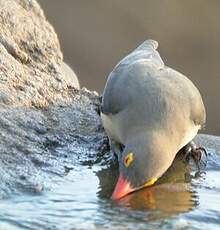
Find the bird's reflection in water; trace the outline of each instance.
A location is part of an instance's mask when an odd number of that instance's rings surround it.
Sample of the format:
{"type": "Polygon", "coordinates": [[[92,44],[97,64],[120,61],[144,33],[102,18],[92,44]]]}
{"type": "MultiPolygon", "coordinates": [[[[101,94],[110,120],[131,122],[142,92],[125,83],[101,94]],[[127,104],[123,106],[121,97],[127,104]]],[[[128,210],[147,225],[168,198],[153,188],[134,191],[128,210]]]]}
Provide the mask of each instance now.
{"type": "MultiPolygon", "coordinates": [[[[117,201],[113,201],[116,207],[124,207],[128,210],[143,211],[147,214],[147,220],[154,220],[169,217],[192,210],[196,206],[198,202],[198,198],[195,192],[192,191],[191,182],[191,167],[185,163],[182,159],[182,155],[178,154],[172,165],[160,180],[156,184],[152,186],[135,192],[117,201]]],[[[117,164],[110,164],[108,168],[102,170],[97,172],[100,184],[100,189],[98,193],[100,198],[106,198],[110,199],[113,190],[116,183],[117,178],[118,174],[117,164]]]]}

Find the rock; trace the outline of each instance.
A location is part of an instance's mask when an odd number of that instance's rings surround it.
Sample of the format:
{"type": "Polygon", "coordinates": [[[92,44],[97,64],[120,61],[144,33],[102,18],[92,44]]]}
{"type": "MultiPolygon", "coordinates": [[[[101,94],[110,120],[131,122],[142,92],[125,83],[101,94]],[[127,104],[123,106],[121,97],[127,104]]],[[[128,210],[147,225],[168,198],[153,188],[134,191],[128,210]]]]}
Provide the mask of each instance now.
{"type": "Polygon", "coordinates": [[[0,0],[0,174],[1,180],[0,197],[7,196],[11,193],[24,192],[35,192],[51,186],[57,175],[61,176],[66,174],[65,165],[70,165],[82,155],[79,161],[90,161],[94,160],[105,139],[100,120],[97,113],[99,100],[97,95],[85,89],[79,90],[79,83],[77,77],[69,66],[63,62],[59,42],[53,28],[46,19],[42,10],[35,0],[0,0]],[[89,157],[84,154],[90,152],[89,157]]]}
{"type": "Polygon", "coordinates": [[[210,135],[200,134],[196,136],[195,141],[197,145],[204,146],[206,148],[213,149],[215,152],[220,153],[220,137],[218,136],[210,135]]]}
{"type": "Polygon", "coordinates": [[[43,190],[44,189],[42,184],[37,184],[34,189],[35,193],[41,193],[43,190]]]}
{"type": "Polygon", "coordinates": [[[63,77],[64,77],[66,82],[70,84],[68,85],[73,84],[76,89],[79,89],[80,87],[79,81],[75,73],[71,68],[69,65],[64,62],[61,65],[63,73],[63,77]]]}
{"type": "Polygon", "coordinates": [[[64,103],[70,103],[74,98],[72,92],[69,88],[78,88],[77,79],[69,67],[68,74],[63,74],[63,66],[67,66],[63,62],[58,39],[53,27],[48,23],[38,3],[34,0],[0,0],[0,87],[1,95],[7,95],[7,97],[0,100],[0,104],[9,104],[17,106],[24,106],[45,107],[50,104],[59,102],[64,103]],[[71,73],[74,77],[75,81],[70,80],[71,73]]]}

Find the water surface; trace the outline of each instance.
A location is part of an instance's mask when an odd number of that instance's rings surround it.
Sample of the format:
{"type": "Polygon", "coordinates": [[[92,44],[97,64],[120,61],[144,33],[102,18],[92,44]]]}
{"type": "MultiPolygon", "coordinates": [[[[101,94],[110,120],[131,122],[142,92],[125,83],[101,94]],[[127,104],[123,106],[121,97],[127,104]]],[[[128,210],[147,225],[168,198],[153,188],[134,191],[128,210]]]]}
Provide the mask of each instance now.
{"type": "Polygon", "coordinates": [[[0,228],[3,229],[172,229],[220,229],[220,154],[210,149],[209,152],[208,162],[205,173],[200,175],[196,175],[196,170],[193,170],[191,166],[185,164],[182,160],[178,158],[170,169],[162,179],[154,186],[141,190],[126,197],[116,202],[112,201],[110,197],[112,191],[117,177],[117,164],[111,160],[110,156],[94,164],[88,163],[87,161],[73,160],[71,167],[67,168],[63,176],[54,177],[52,182],[53,186],[49,188],[45,188],[43,192],[39,193],[35,193],[31,192],[17,195],[12,195],[6,199],[2,199],[0,203],[0,228]]]}

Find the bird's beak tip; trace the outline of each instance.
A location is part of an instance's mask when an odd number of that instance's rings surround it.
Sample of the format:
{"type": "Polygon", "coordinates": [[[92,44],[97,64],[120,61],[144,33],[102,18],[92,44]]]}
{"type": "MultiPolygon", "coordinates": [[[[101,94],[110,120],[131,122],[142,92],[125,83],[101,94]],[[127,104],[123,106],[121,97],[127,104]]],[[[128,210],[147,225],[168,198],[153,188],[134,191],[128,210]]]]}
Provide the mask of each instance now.
{"type": "Polygon", "coordinates": [[[131,187],[131,186],[129,182],[125,179],[124,178],[122,174],[120,173],[118,180],[113,193],[111,197],[113,200],[117,200],[120,199],[133,191],[135,190],[131,187]]]}

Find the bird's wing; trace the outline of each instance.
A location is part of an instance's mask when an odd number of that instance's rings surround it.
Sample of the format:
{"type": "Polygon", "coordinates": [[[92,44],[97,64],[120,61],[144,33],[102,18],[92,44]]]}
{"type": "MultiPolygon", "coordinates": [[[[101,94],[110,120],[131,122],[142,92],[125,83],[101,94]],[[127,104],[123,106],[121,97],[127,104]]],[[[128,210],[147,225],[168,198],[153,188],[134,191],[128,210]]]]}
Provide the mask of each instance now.
{"type": "Polygon", "coordinates": [[[164,64],[157,50],[158,44],[155,40],[147,40],[144,42],[132,52],[118,63],[109,76],[104,90],[102,101],[101,112],[105,114],[114,114],[124,109],[129,102],[130,98],[128,93],[132,91],[128,89],[130,85],[131,87],[133,82],[127,82],[135,80],[133,78],[129,78],[128,74],[134,74],[134,72],[138,75],[138,71],[142,71],[144,68],[140,68],[143,62],[148,63],[148,69],[160,69],[164,67],[164,64]],[[133,70],[129,72],[129,69],[132,65],[135,65],[135,68],[130,68],[133,70]]]}
{"type": "Polygon", "coordinates": [[[199,91],[191,81],[186,77],[184,75],[173,69],[168,67],[164,67],[161,71],[159,71],[160,76],[166,81],[168,82],[166,89],[164,87],[164,98],[167,98],[168,102],[167,103],[171,102],[171,106],[177,105],[175,107],[180,109],[179,110],[174,110],[181,113],[185,113],[187,117],[190,116],[190,118],[196,126],[200,126],[202,128],[204,127],[206,119],[206,113],[205,109],[201,95],[199,91]]]}

